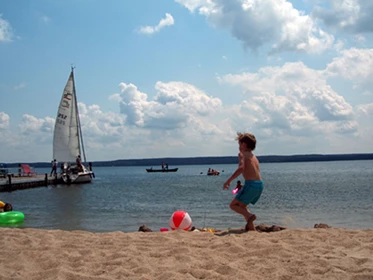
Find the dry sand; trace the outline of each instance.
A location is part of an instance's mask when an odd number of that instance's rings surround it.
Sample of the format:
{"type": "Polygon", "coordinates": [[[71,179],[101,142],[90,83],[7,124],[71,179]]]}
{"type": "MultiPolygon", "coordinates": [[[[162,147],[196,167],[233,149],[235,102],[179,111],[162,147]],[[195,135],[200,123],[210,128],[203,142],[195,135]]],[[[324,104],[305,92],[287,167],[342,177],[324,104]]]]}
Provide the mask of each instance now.
{"type": "Polygon", "coordinates": [[[255,232],[239,233],[224,231],[219,233],[197,232],[132,232],[93,233],[82,231],[73,231],[0,228],[1,237],[0,242],[1,253],[0,260],[0,279],[123,279],[330,279],[373,279],[373,229],[363,230],[353,230],[333,228],[325,229],[289,229],[278,232],[264,233],[255,232]]]}

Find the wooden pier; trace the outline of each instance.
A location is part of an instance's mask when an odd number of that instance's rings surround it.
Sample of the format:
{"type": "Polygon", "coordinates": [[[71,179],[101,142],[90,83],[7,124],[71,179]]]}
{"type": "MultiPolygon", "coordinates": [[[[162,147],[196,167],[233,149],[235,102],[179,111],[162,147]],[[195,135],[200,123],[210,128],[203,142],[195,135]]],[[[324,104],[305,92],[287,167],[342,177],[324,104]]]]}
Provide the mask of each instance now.
{"type": "Polygon", "coordinates": [[[16,176],[13,174],[9,174],[4,178],[0,178],[0,192],[9,192],[17,190],[27,189],[31,188],[42,187],[44,186],[61,184],[64,182],[59,175],[49,176],[46,174],[42,175],[42,174],[38,175],[28,176],[16,176]]]}

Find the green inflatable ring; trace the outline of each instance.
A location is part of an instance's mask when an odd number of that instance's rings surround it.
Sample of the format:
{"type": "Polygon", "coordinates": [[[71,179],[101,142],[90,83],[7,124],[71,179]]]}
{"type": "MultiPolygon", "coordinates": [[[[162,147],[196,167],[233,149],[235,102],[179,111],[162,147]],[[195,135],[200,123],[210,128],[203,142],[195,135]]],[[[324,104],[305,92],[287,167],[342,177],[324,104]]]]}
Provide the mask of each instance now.
{"type": "Polygon", "coordinates": [[[16,211],[11,211],[7,212],[1,212],[0,215],[0,224],[14,224],[19,223],[24,221],[24,215],[22,212],[16,211]]]}

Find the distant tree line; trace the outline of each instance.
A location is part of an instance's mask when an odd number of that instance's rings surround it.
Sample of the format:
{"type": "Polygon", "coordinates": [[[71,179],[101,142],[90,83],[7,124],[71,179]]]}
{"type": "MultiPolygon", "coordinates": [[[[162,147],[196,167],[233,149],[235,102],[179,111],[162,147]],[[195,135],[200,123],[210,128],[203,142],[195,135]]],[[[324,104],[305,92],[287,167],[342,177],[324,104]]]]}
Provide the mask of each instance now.
{"type": "MultiPolygon", "coordinates": [[[[173,158],[162,158],[140,159],[125,159],[110,161],[93,161],[92,166],[146,166],[150,167],[157,166],[161,166],[162,162],[166,163],[170,166],[183,165],[203,165],[226,164],[233,164],[237,163],[237,156],[222,156],[218,157],[195,157],[173,158]]],[[[340,161],[363,160],[373,160],[373,153],[367,154],[333,154],[325,155],[321,154],[291,155],[278,155],[258,156],[258,158],[261,163],[300,162],[323,161],[340,161]]],[[[33,163],[26,163],[36,168],[41,167],[51,167],[51,162],[35,162],[33,163]]],[[[7,167],[18,167],[18,163],[10,163],[7,167]]]]}

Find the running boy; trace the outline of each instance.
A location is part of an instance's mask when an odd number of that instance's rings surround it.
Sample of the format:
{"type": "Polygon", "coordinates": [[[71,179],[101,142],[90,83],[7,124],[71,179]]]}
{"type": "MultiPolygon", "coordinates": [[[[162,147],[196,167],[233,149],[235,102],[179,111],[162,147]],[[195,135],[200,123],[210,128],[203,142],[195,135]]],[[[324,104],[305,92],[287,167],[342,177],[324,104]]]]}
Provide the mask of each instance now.
{"type": "Polygon", "coordinates": [[[245,231],[255,230],[254,222],[256,218],[256,215],[249,212],[246,206],[250,203],[255,204],[260,197],[263,190],[263,183],[261,179],[259,162],[255,155],[251,152],[256,148],[256,140],[255,136],[249,133],[237,133],[236,141],[238,139],[239,151],[238,158],[239,162],[238,167],[236,170],[224,184],[223,189],[228,189],[231,182],[242,173],[245,180],[245,183],[230,204],[230,208],[234,211],[244,216],[246,222],[245,231]]]}

